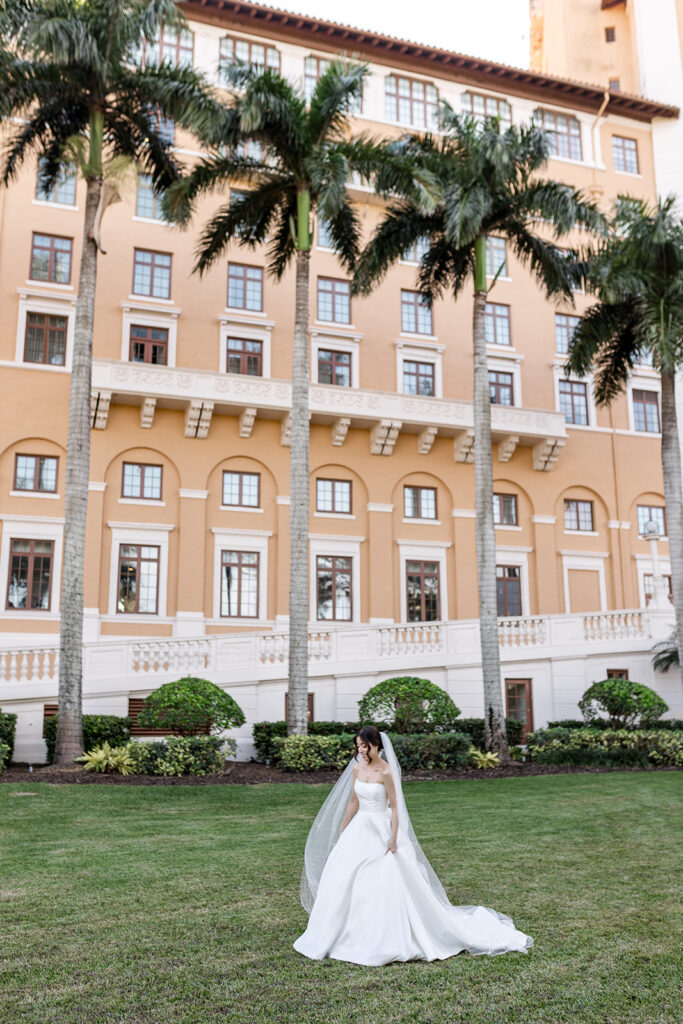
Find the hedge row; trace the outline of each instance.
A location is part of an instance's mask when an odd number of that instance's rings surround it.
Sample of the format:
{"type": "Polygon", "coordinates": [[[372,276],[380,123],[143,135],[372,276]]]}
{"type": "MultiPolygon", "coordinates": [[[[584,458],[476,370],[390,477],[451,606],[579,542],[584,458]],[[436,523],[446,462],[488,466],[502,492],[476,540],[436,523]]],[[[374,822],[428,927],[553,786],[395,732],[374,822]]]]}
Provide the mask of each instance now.
{"type": "Polygon", "coordinates": [[[0,771],[4,764],[9,764],[12,758],[14,748],[16,724],[17,718],[16,714],[8,713],[0,711],[0,744],[7,748],[5,754],[0,753],[0,771]]]}
{"type": "Polygon", "coordinates": [[[527,740],[527,755],[535,762],[546,764],[614,767],[660,765],[683,766],[683,733],[670,729],[620,730],[597,728],[549,728],[532,733],[527,740]]]}
{"type": "MultiPolygon", "coordinates": [[[[129,741],[132,722],[130,718],[107,715],[87,715],[83,716],[83,744],[85,752],[96,748],[107,742],[113,747],[123,746],[129,741]]],[[[53,715],[44,720],[44,737],[46,742],[48,763],[53,763],[56,741],[58,715],[53,715]]]]}
{"type": "MultiPolygon", "coordinates": [[[[275,739],[287,737],[287,723],[283,720],[271,722],[266,721],[253,724],[253,738],[258,761],[279,764],[280,748],[275,739]]],[[[316,721],[308,724],[308,735],[312,737],[350,735],[351,740],[348,746],[350,757],[353,750],[353,739],[361,726],[359,722],[316,721]]],[[[484,748],[484,718],[479,718],[457,719],[457,733],[422,733],[410,735],[420,735],[449,736],[463,733],[467,734],[473,745],[479,748],[484,748]]],[[[509,717],[506,721],[508,741],[511,746],[521,744],[523,728],[522,723],[509,717]]],[[[393,731],[382,729],[388,732],[393,736],[393,731]]],[[[378,727],[382,728],[381,722],[378,727]]]]}
{"type": "MultiPolygon", "coordinates": [[[[323,769],[340,770],[346,766],[353,752],[354,731],[335,735],[276,736],[273,740],[278,765],[288,771],[314,771],[323,769]]],[[[469,762],[470,736],[464,733],[452,732],[448,733],[407,734],[389,734],[398,760],[403,770],[465,767],[469,762]]]]}
{"type": "Polygon", "coordinates": [[[9,760],[9,748],[7,744],[0,741],[0,774],[2,773],[6,764],[9,760]]]}
{"type": "Polygon", "coordinates": [[[186,737],[172,736],[162,740],[140,741],[132,741],[126,746],[136,774],[147,774],[165,776],[177,776],[186,775],[203,776],[220,772],[228,756],[234,757],[236,750],[236,740],[224,740],[217,736],[203,736],[186,737]]]}
{"type": "MultiPolygon", "coordinates": [[[[597,729],[607,729],[612,728],[611,723],[606,719],[597,718],[593,720],[589,723],[582,719],[570,719],[554,721],[549,722],[547,728],[582,729],[590,728],[597,729]]],[[[659,719],[651,728],[658,730],[683,730],[683,719],[659,719]]]]}

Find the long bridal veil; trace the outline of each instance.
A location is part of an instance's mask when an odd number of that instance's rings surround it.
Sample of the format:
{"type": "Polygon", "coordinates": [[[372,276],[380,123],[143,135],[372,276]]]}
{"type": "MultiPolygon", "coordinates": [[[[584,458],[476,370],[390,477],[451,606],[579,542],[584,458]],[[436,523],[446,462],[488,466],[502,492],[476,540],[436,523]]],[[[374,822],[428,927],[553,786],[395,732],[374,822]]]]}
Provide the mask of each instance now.
{"type": "MultiPolygon", "coordinates": [[[[355,757],[351,758],[318,812],[311,828],[306,842],[300,892],[301,905],[310,914],[316,897],[321,876],[328,857],[339,837],[339,831],[352,791],[355,757]]],[[[383,747],[382,753],[391,770],[396,794],[396,808],[399,820],[397,844],[401,851],[415,857],[419,868],[438,900],[446,906],[451,906],[448,898],[438,878],[420,845],[413,829],[404,799],[401,781],[401,769],[395,754],[393,745],[387,733],[380,731],[383,747]]]]}

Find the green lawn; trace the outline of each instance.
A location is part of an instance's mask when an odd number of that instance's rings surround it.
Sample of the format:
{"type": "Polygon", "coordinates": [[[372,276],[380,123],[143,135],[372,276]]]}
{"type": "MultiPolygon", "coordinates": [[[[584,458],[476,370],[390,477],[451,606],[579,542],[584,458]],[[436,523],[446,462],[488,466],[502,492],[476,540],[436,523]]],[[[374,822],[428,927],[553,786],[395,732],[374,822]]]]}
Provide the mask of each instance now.
{"type": "MultiPolygon", "coordinates": [[[[406,783],[405,793],[416,831],[453,903],[489,905],[507,913],[536,940],[532,952],[491,958],[462,955],[444,961],[369,968],[333,961],[309,962],[290,947],[307,920],[297,897],[307,828],[330,787],[299,784],[253,786],[149,787],[25,784],[0,784],[0,1022],[6,1024],[338,1024],[672,1024],[680,1019],[680,908],[672,890],[680,863],[682,774],[663,772],[534,777],[510,780],[406,783]]],[[[372,907],[368,906],[367,927],[372,929],[372,907]]]]}

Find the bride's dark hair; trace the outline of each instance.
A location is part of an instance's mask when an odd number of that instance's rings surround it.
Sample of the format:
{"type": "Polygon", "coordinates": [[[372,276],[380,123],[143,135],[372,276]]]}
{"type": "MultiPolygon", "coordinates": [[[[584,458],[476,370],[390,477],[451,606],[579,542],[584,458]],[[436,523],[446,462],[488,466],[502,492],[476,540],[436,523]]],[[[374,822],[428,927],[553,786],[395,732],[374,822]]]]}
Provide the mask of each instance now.
{"type": "Polygon", "coordinates": [[[361,739],[367,743],[377,747],[380,751],[384,749],[379,731],[375,726],[365,726],[360,729],[354,738],[354,757],[357,761],[358,753],[357,739],[361,739]]]}

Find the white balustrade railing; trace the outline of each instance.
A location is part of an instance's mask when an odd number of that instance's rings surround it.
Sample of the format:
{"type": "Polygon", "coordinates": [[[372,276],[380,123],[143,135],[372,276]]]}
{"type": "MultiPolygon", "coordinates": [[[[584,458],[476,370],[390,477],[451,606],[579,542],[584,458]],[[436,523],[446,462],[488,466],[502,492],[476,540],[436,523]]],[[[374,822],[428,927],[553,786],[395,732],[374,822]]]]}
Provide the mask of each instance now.
{"type": "Polygon", "coordinates": [[[646,618],[644,613],[640,611],[616,611],[583,616],[583,625],[584,641],[608,641],[618,639],[643,638],[647,636],[649,631],[646,627],[646,618]]]}
{"type": "MultiPolygon", "coordinates": [[[[84,644],[84,677],[87,684],[126,678],[131,681],[195,674],[220,673],[224,678],[239,673],[241,682],[274,677],[272,672],[288,663],[289,633],[272,631],[235,634],[214,634],[191,638],[102,639],[84,644]]],[[[443,664],[456,664],[461,652],[469,663],[479,660],[479,620],[460,620],[448,622],[363,625],[312,630],[308,634],[308,654],[310,665],[341,666],[352,663],[376,667],[382,659],[406,659],[405,668],[419,668],[419,658],[443,659],[443,664]]],[[[651,645],[655,620],[668,632],[669,617],[636,609],[606,613],[499,618],[500,658],[517,658],[517,651],[546,658],[575,645],[629,642],[645,649],[651,645]]],[[[0,684],[46,683],[54,690],[58,677],[59,652],[57,644],[19,647],[15,638],[13,646],[0,650],[0,684]]]]}
{"type": "Polygon", "coordinates": [[[544,617],[527,617],[525,618],[504,618],[499,620],[499,642],[501,647],[505,648],[516,647],[541,646],[547,643],[548,637],[548,627],[544,617]]]}

